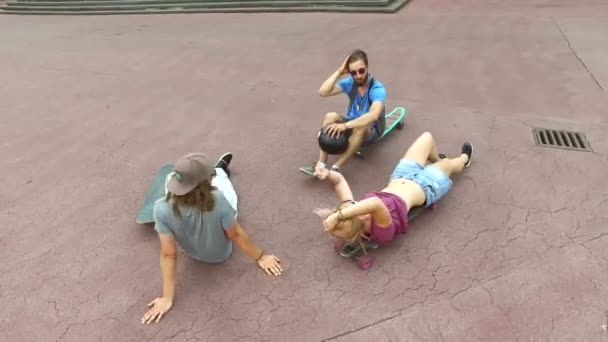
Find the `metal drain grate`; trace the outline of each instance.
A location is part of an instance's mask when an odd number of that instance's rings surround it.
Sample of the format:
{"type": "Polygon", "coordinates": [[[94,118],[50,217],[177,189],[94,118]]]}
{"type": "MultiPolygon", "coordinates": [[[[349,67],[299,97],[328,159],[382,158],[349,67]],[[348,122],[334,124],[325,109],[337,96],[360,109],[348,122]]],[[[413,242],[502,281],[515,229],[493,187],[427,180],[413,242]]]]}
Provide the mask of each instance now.
{"type": "Polygon", "coordinates": [[[570,150],[591,152],[592,150],[590,145],[585,135],[582,133],[564,130],[556,130],[541,128],[534,128],[533,133],[535,141],[538,146],[556,148],[570,150]]]}

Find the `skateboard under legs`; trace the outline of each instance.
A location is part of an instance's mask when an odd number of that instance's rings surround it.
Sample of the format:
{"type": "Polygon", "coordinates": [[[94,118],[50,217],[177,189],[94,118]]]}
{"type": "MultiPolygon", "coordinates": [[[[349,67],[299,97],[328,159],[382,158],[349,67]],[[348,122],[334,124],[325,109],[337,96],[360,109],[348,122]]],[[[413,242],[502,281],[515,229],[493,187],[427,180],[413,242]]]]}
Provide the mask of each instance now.
{"type": "Polygon", "coordinates": [[[142,206],[138,212],[136,218],[136,223],[141,224],[145,224],[154,222],[153,209],[155,201],[164,196],[165,194],[165,185],[167,176],[173,171],[173,164],[165,164],[157,171],[145,194],[142,206]]]}

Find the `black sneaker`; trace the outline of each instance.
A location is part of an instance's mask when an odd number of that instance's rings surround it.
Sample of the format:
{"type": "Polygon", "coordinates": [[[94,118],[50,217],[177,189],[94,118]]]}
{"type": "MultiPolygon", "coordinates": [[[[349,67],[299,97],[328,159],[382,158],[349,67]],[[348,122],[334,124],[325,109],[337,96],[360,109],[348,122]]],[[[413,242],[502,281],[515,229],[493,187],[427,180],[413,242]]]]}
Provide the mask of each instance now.
{"type": "Polygon", "coordinates": [[[215,166],[216,168],[220,168],[224,170],[228,176],[230,176],[230,172],[229,165],[233,157],[232,153],[228,152],[222,155],[218,160],[215,166]]]}
{"type": "Polygon", "coordinates": [[[472,143],[467,141],[467,142],[464,143],[461,150],[462,153],[467,155],[468,156],[468,160],[465,164],[464,166],[465,168],[469,166],[471,162],[473,147],[472,143]]]}

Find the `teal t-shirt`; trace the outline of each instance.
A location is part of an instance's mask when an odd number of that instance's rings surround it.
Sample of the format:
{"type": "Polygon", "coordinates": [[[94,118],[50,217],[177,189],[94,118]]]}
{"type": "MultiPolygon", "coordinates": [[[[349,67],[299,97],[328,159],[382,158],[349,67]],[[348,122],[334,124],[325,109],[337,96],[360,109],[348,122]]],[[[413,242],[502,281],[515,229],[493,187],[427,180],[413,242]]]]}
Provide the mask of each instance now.
{"type": "Polygon", "coordinates": [[[232,241],[227,238],[225,231],[235,223],[237,211],[229,203],[220,190],[214,190],[215,204],[211,211],[205,212],[192,208],[180,208],[181,217],[176,217],[173,212],[171,203],[162,198],[155,202],[154,209],[155,230],[160,234],[172,234],[180,245],[192,258],[209,263],[217,263],[225,261],[230,255],[232,251],[232,241]]]}

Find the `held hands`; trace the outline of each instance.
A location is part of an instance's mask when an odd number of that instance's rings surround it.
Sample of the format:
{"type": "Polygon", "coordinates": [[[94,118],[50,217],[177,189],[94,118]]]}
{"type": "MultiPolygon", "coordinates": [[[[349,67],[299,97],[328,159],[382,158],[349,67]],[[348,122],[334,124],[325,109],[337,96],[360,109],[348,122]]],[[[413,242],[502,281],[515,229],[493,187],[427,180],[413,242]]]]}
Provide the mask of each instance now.
{"type": "Polygon", "coordinates": [[[148,324],[155,320],[157,324],[163,316],[172,306],[172,299],[165,297],[158,297],[148,304],[148,307],[151,307],[142,318],[141,321],[142,324],[148,324]]]}
{"type": "Polygon", "coordinates": [[[329,170],[322,165],[321,166],[318,162],[315,166],[313,173],[313,176],[319,178],[317,179],[323,180],[327,179],[329,176],[329,170]]]}
{"type": "Polygon", "coordinates": [[[261,258],[257,262],[258,266],[264,270],[268,275],[273,275],[278,276],[282,273],[282,269],[280,263],[280,259],[273,255],[263,254],[261,258]]]}

